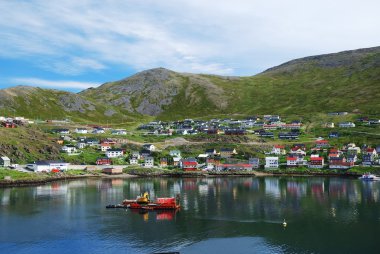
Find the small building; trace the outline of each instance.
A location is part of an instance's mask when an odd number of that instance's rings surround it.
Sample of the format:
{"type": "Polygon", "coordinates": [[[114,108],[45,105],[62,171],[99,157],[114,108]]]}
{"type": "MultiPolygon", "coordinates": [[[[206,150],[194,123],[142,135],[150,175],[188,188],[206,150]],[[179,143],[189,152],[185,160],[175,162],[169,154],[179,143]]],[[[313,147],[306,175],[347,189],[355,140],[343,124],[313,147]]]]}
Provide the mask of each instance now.
{"type": "Polygon", "coordinates": [[[122,157],[124,155],[124,151],[121,149],[110,149],[105,152],[107,153],[105,153],[108,158],[113,158],[122,157]]]}
{"type": "Polygon", "coordinates": [[[287,167],[296,167],[298,166],[297,161],[297,157],[287,157],[287,167]]]}
{"type": "Polygon", "coordinates": [[[68,167],[69,163],[64,162],[59,160],[45,160],[41,161],[38,161],[34,163],[32,169],[36,172],[50,172],[53,170],[66,171],[68,167]]]}
{"type": "Polygon", "coordinates": [[[169,154],[170,154],[171,157],[181,157],[181,151],[177,150],[170,150],[169,154]]]}
{"type": "Polygon", "coordinates": [[[181,157],[173,157],[173,166],[179,166],[180,165],[181,157]]]}
{"type": "Polygon", "coordinates": [[[112,175],[122,174],[123,173],[121,168],[103,168],[102,171],[102,173],[112,175]]]}
{"type": "Polygon", "coordinates": [[[156,147],[152,144],[145,144],[142,146],[143,150],[148,150],[152,152],[155,151],[156,147]]]}
{"type": "Polygon", "coordinates": [[[102,152],[105,152],[111,149],[111,145],[107,143],[102,143],[101,145],[100,143],[100,148],[102,152]]]}
{"type": "Polygon", "coordinates": [[[298,147],[295,147],[291,148],[291,149],[289,154],[294,155],[300,155],[305,156],[306,154],[306,153],[302,148],[298,147]]]}
{"type": "Polygon", "coordinates": [[[329,145],[329,141],[327,140],[318,140],[315,142],[316,148],[323,149],[323,148],[327,148],[331,145],[329,145]]]}
{"type": "Polygon", "coordinates": [[[324,127],[327,128],[334,128],[335,126],[336,125],[332,122],[328,122],[324,124],[324,127]]]}
{"type": "Polygon", "coordinates": [[[168,159],[166,158],[161,158],[160,161],[160,166],[163,167],[167,167],[168,165],[168,159]]]}
{"type": "Polygon", "coordinates": [[[131,157],[129,160],[130,165],[138,165],[138,158],[136,157],[131,157]]]}
{"type": "Polygon", "coordinates": [[[352,128],[357,126],[353,123],[351,122],[341,122],[340,124],[339,122],[339,127],[342,128],[352,128]]]}
{"type": "Polygon", "coordinates": [[[249,158],[249,162],[248,163],[252,165],[252,168],[256,169],[260,168],[260,162],[259,158],[249,158]]]}
{"type": "Polygon", "coordinates": [[[286,153],[285,146],[283,145],[274,145],[274,147],[273,147],[271,152],[270,152],[271,154],[280,155],[285,155],[286,153]]]}
{"type": "Polygon", "coordinates": [[[194,158],[189,158],[181,160],[181,168],[185,171],[196,171],[198,166],[198,163],[196,159],[194,158]]]}
{"type": "Polygon", "coordinates": [[[315,156],[311,156],[310,158],[310,161],[308,167],[311,168],[319,168],[319,169],[324,167],[324,159],[323,157],[319,157],[319,155],[315,156]]]}
{"type": "Polygon", "coordinates": [[[299,134],[296,132],[290,132],[286,133],[279,133],[278,135],[279,139],[292,140],[299,139],[299,134]]]}
{"type": "Polygon", "coordinates": [[[72,154],[77,153],[77,149],[76,146],[72,145],[66,145],[62,147],[61,150],[62,151],[68,154],[72,154]]]}
{"type": "Polygon", "coordinates": [[[356,154],[348,154],[347,157],[347,162],[352,162],[356,163],[358,159],[356,154]]]}
{"type": "Polygon", "coordinates": [[[347,162],[346,158],[344,157],[331,157],[329,163],[329,168],[332,169],[348,169],[354,166],[354,162],[347,162]]]}
{"type": "Polygon", "coordinates": [[[144,167],[153,167],[154,165],[154,158],[152,157],[145,157],[144,160],[144,167]]]}
{"type": "Polygon", "coordinates": [[[279,167],[279,157],[266,157],[265,160],[266,164],[265,162],[265,168],[268,169],[275,169],[279,167]]]}
{"type": "Polygon", "coordinates": [[[339,133],[337,132],[330,132],[329,134],[329,138],[339,138],[339,133]]]}
{"type": "Polygon", "coordinates": [[[374,158],[375,157],[369,154],[363,154],[362,161],[362,165],[365,166],[371,166],[373,165],[375,160],[374,158]]]}
{"type": "Polygon", "coordinates": [[[220,156],[223,158],[228,158],[232,157],[232,156],[237,154],[236,149],[234,148],[222,148],[220,151],[220,156]]]}
{"type": "Polygon", "coordinates": [[[96,160],[96,164],[99,165],[111,165],[112,163],[112,162],[110,158],[99,158],[96,160]]]}
{"type": "Polygon", "coordinates": [[[76,128],[75,131],[76,133],[81,134],[87,134],[88,132],[88,130],[84,128],[76,128]]]}
{"type": "Polygon", "coordinates": [[[10,160],[7,156],[4,156],[0,157],[0,166],[3,167],[9,167],[11,164],[10,160]]]}
{"type": "Polygon", "coordinates": [[[210,149],[206,149],[205,154],[206,154],[212,157],[213,156],[217,154],[217,153],[216,149],[212,148],[210,149]]]}
{"type": "Polygon", "coordinates": [[[84,142],[78,142],[76,145],[78,149],[82,149],[86,147],[88,145],[84,142]]]}

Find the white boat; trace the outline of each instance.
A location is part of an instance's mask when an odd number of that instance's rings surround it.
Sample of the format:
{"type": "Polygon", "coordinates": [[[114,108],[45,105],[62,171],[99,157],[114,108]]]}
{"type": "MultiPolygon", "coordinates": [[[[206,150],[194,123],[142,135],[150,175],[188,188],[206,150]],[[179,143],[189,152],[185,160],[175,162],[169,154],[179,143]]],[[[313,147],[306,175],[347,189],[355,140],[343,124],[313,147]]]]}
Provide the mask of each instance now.
{"type": "Polygon", "coordinates": [[[367,173],[363,174],[360,178],[359,176],[359,179],[364,180],[371,181],[375,181],[380,180],[380,177],[377,176],[373,174],[367,173]]]}

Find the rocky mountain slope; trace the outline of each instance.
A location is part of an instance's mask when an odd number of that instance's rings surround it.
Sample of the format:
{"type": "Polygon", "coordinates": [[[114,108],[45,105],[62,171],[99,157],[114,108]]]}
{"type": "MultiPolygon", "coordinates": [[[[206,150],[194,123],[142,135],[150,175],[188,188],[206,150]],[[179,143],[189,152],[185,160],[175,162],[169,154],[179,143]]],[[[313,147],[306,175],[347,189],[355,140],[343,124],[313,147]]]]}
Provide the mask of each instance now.
{"type": "Polygon", "coordinates": [[[380,113],[380,47],[377,47],[309,57],[294,60],[272,68],[258,75],[247,77],[225,77],[221,76],[180,73],[161,68],[144,71],[122,80],[104,84],[99,87],[85,90],[77,94],[53,90],[25,87],[18,87],[0,90],[0,110],[15,111],[26,116],[51,115],[62,117],[69,116],[79,119],[96,120],[111,118],[115,121],[124,118],[151,116],[161,119],[174,119],[190,117],[219,116],[230,114],[240,114],[244,115],[269,113],[288,114],[311,114],[319,112],[338,111],[351,111],[367,113],[380,113]]]}

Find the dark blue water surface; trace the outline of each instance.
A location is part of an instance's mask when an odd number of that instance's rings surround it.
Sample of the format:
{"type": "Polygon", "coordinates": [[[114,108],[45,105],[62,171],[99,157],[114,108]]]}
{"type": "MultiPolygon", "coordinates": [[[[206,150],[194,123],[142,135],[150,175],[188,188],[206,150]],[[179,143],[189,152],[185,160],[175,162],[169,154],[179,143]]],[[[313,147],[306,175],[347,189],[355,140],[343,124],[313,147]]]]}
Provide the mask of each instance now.
{"type": "Polygon", "coordinates": [[[87,179],[53,183],[43,186],[0,189],[0,253],[150,253],[170,251],[178,251],[182,253],[374,253],[380,253],[378,245],[380,234],[380,182],[362,182],[356,179],[304,177],[226,177],[220,178],[177,179],[173,178],[138,179],[87,179]],[[181,210],[177,212],[153,212],[145,213],[122,209],[105,209],[106,204],[118,204],[125,198],[133,198],[145,191],[149,191],[151,198],[181,195],[181,210]],[[287,228],[281,226],[284,218],[287,222],[287,228]]]}

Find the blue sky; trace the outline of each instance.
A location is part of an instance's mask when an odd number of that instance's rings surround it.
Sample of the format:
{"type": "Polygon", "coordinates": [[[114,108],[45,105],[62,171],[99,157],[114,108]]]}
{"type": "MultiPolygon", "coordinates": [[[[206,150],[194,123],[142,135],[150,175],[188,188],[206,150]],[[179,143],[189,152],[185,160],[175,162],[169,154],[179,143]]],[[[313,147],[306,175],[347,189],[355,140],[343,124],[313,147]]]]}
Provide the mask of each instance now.
{"type": "Polygon", "coordinates": [[[44,0],[1,0],[0,5],[0,89],[17,85],[28,85],[67,90],[75,92],[110,81],[118,80],[148,68],[163,67],[181,72],[208,73],[226,75],[253,75],[271,67],[292,59],[306,56],[360,48],[380,46],[380,17],[378,13],[380,9],[380,0],[363,0],[359,1],[347,0],[320,0],[316,1],[300,0],[267,0],[263,1],[249,0],[224,1],[220,0],[105,0],[101,1],[85,0],[48,1],[44,0]]]}

